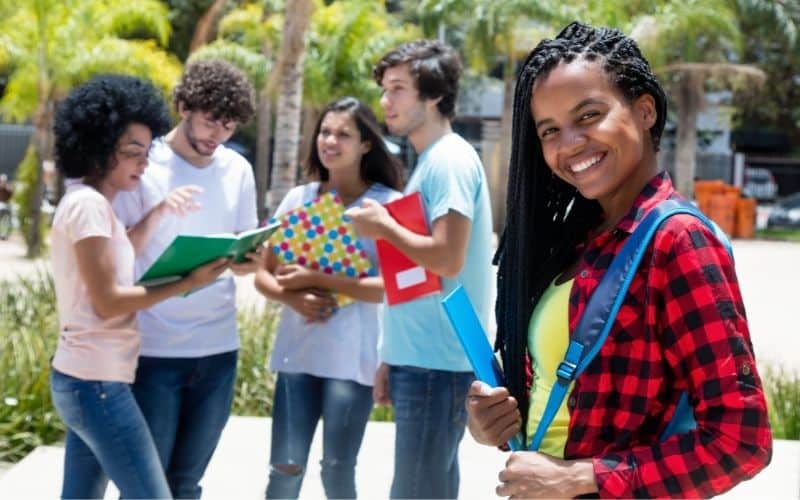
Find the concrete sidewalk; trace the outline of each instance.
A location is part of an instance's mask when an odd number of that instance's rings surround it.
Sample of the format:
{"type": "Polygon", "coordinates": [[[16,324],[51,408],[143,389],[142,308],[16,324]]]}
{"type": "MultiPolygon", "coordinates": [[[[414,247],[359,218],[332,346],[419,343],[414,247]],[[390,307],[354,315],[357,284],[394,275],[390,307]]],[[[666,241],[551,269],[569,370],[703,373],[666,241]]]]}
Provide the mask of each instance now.
{"type": "MultiPolygon", "coordinates": [[[[271,419],[232,416],[202,483],[204,499],[263,499],[267,477],[271,419]]],[[[60,491],[63,454],[63,447],[39,447],[0,479],[0,499],[30,498],[57,498],[60,491]]],[[[732,499],[766,498],[775,499],[800,499],[800,441],[776,441],[772,463],[754,479],[743,483],[719,498],[732,499]]],[[[369,422],[357,466],[357,488],[359,497],[373,499],[387,498],[392,477],[393,459],[394,425],[390,423],[369,422]]],[[[502,468],[508,455],[495,449],[478,445],[467,432],[460,449],[461,481],[459,499],[489,499],[495,497],[494,489],[497,484],[497,475],[502,468]]],[[[325,497],[320,478],[321,440],[320,425],[312,447],[308,469],[301,493],[301,498],[320,499],[325,497]]],[[[118,499],[118,491],[111,485],[106,492],[106,499],[118,499]]]]}

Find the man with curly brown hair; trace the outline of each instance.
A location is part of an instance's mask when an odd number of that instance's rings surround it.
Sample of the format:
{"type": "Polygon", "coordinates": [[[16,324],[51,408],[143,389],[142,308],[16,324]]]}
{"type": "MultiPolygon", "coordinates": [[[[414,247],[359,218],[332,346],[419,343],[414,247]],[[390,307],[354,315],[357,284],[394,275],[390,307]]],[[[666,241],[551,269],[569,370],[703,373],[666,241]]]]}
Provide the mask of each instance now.
{"type": "MultiPolygon", "coordinates": [[[[181,120],[173,130],[154,142],[149,155],[150,163],[137,190],[117,197],[113,208],[131,232],[132,244],[144,247],[136,262],[137,277],[151,265],[178,234],[236,233],[257,227],[255,186],[252,167],[243,157],[223,144],[231,138],[237,126],[250,120],[254,113],[254,92],[245,75],[226,61],[213,60],[190,63],[172,96],[181,120]],[[149,213],[175,186],[186,186],[182,217],[149,213]],[[145,246],[134,235],[153,235],[145,246]]],[[[151,430],[173,496],[177,498],[199,498],[201,491],[199,484],[229,415],[233,396],[239,344],[236,325],[235,282],[230,274],[185,297],[175,297],[138,314],[141,337],[141,351],[133,392],[151,430]]],[[[254,272],[256,262],[230,265],[235,274],[254,272]]]]}

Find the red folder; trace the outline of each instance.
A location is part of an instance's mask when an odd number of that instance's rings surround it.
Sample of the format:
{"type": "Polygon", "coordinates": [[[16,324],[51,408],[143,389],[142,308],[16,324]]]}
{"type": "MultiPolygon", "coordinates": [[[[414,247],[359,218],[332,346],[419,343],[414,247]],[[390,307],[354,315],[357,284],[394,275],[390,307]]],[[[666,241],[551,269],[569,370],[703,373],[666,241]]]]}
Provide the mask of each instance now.
{"type": "MultiPolygon", "coordinates": [[[[390,306],[406,302],[441,291],[441,282],[439,276],[420,266],[409,258],[386,240],[378,239],[376,243],[377,253],[383,279],[387,302],[390,306]]],[[[430,234],[426,218],[422,196],[418,191],[384,205],[392,217],[400,224],[414,233],[426,235],[430,234]]]]}

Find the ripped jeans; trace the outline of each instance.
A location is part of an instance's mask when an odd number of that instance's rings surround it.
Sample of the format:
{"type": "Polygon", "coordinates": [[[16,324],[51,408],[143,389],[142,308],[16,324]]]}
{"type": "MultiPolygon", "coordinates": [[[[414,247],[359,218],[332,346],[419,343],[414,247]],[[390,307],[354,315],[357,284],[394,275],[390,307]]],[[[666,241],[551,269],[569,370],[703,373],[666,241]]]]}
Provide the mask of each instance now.
{"type": "Polygon", "coordinates": [[[318,421],[323,418],[323,457],[321,463],[322,481],[327,498],[356,498],[355,481],[355,465],[367,422],[373,403],[371,387],[359,384],[353,381],[318,377],[311,375],[279,372],[275,389],[273,413],[269,480],[265,498],[298,498],[305,472],[310,447],[318,421]]]}

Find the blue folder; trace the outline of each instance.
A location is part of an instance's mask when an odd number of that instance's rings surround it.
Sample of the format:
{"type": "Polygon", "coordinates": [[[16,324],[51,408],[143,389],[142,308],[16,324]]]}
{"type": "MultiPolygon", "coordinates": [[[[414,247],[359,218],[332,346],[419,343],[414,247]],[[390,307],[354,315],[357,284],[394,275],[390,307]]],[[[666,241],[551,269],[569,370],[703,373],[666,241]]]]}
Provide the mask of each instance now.
{"type": "MultiPolygon", "coordinates": [[[[473,368],[474,373],[477,379],[493,387],[498,387],[503,385],[504,376],[491,347],[484,329],[463,287],[459,286],[441,302],[465,352],[473,368]]],[[[512,451],[523,449],[519,435],[512,437],[508,444],[512,451]]]]}

